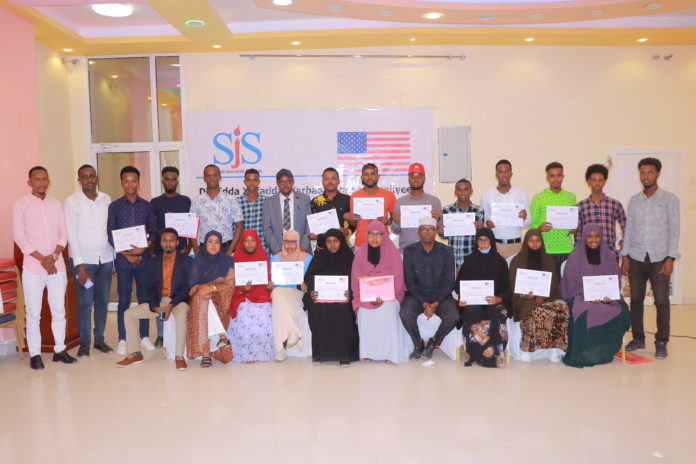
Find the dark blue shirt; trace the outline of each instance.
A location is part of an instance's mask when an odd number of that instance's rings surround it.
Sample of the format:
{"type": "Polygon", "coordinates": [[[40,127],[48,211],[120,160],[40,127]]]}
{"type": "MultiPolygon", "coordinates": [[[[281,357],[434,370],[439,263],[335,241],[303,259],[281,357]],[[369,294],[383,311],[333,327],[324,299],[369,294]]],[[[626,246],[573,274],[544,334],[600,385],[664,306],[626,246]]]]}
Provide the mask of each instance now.
{"type": "Polygon", "coordinates": [[[415,298],[420,303],[442,302],[449,296],[454,288],[454,274],[455,270],[453,249],[439,242],[435,242],[432,250],[428,253],[424,249],[419,241],[408,246],[404,250],[403,260],[404,264],[404,278],[408,294],[415,298]]]}
{"type": "MultiPolygon", "coordinates": [[[[150,200],[155,214],[157,234],[154,240],[154,255],[160,256],[163,252],[159,235],[165,227],[165,213],[187,213],[190,211],[191,201],[189,197],[178,194],[174,197],[169,197],[164,194],[150,200]]],[[[186,247],[187,239],[180,236],[177,250],[182,251],[186,247]]]]}
{"type": "MultiPolygon", "coordinates": [[[[113,240],[112,231],[114,230],[143,225],[145,226],[146,233],[148,241],[153,241],[156,236],[156,230],[155,217],[152,206],[149,202],[139,197],[134,203],[130,202],[124,195],[110,204],[108,210],[107,231],[109,241],[113,247],[113,240]]],[[[131,264],[127,260],[120,252],[116,254],[115,265],[116,269],[135,269],[148,265],[150,258],[149,250],[141,255],[142,261],[138,264],[131,264]]]]}

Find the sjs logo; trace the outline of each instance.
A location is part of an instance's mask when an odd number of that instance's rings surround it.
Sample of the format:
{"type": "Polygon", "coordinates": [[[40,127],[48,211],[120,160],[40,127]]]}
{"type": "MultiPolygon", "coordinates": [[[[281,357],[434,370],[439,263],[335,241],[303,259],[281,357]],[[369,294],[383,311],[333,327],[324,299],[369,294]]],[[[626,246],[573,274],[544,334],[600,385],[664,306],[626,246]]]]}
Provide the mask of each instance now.
{"type": "Polygon", "coordinates": [[[214,163],[220,165],[230,165],[229,168],[237,168],[241,164],[257,164],[262,159],[262,151],[255,145],[260,143],[260,132],[246,132],[242,135],[240,130],[240,126],[237,126],[233,133],[219,132],[213,138],[213,144],[223,153],[214,154],[214,163]],[[219,159],[218,154],[222,156],[219,159]]]}

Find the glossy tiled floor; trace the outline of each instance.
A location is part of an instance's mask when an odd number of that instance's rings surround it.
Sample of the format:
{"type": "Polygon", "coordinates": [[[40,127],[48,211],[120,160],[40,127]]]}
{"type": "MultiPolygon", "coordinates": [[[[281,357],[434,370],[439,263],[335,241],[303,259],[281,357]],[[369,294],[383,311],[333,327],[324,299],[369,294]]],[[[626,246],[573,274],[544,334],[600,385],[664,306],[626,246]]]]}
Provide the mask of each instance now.
{"type": "MultiPolygon", "coordinates": [[[[186,372],[175,372],[172,361],[163,360],[159,351],[146,354],[146,363],[121,370],[113,366],[119,357],[97,353],[71,366],[53,364],[45,354],[46,371],[35,372],[15,355],[0,358],[0,382],[2,386],[2,428],[0,432],[0,463],[26,462],[37,463],[405,463],[696,463],[696,339],[672,338],[669,359],[632,367],[618,362],[589,369],[575,369],[548,363],[512,363],[504,369],[465,368],[436,351],[434,367],[413,363],[397,366],[358,363],[345,370],[335,365],[313,366],[309,360],[292,358],[281,364],[220,365],[204,371],[192,362],[186,372]]],[[[696,306],[673,307],[672,333],[696,336],[696,306]]],[[[115,341],[114,314],[109,315],[108,342],[115,341]]],[[[651,337],[646,355],[654,356],[651,337]]]]}

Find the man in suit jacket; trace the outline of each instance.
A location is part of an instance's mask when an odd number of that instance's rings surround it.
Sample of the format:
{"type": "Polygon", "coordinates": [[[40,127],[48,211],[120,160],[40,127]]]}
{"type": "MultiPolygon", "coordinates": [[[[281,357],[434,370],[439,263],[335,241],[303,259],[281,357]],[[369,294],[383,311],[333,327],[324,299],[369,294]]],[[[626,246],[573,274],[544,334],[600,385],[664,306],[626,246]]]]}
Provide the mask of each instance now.
{"type": "Polygon", "coordinates": [[[148,268],[149,279],[148,292],[148,302],[140,304],[127,310],[124,316],[128,356],[116,364],[119,368],[141,363],[143,359],[142,353],[138,349],[138,322],[142,319],[152,319],[164,312],[163,319],[167,320],[172,312],[176,323],[176,337],[175,366],[177,370],[185,370],[187,366],[183,357],[186,331],[186,319],[189,308],[189,277],[192,259],[187,255],[177,252],[178,234],[174,228],[166,228],[161,232],[160,240],[163,251],[161,255],[153,257],[148,268]]]}
{"type": "Polygon", "coordinates": [[[263,206],[263,231],[268,247],[273,255],[282,250],[282,238],[285,231],[292,229],[297,231],[300,235],[300,246],[309,253],[311,253],[311,245],[308,237],[309,229],[306,218],[311,213],[309,196],[293,190],[294,184],[294,178],[292,172],[287,169],[280,169],[276,176],[276,182],[279,189],[279,193],[267,198],[263,206]]]}

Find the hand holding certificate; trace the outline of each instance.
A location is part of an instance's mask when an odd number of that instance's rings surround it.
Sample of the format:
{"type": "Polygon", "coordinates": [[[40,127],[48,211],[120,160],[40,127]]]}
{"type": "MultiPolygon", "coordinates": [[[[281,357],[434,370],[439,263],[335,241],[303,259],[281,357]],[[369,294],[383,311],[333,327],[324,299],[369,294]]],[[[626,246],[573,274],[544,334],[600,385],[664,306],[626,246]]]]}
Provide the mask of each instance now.
{"type": "Polygon", "coordinates": [[[340,229],[339,220],[335,208],[321,212],[308,215],[307,218],[310,231],[313,234],[322,234],[332,228],[340,229]]]}
{"type": "Polygon", "coordinates": [[[549,297],[552,277],[552,272],[540,271],[518,268],[516,275],[514,293],[525,295],[529,294],[530,292],[535,296],[549,297]]]}
{"type": "Polygon", "coordinates": [[[524,208],[524,204],[520,203],[502,203],[494,202],[491,206],[491,219],[495,226],[508,226],[521,227],[524,225],[524,221],[519,215],[524,208]]]}
{"type": "Polygon", "coordinates": [[[236,262],[234,265],[235,281],[237,286],[245,286],[249,281],[253,285],[264,285],[268,284],[268,274],[267,263],[264,261],[254,261],[252,262],[236,262]]]}
{"type": "Polygon", "coordinates": [[[448,237],[461,236],[468,236],[475,235],[476,231],[474,223],[475,221],[475,213],[451,213],[443,215],[444,229],[444,236],[448,237]]]}
{"type": "Polygon", "coordinates": [[[604,300],[607,297],[612,300],[619,300],[620,298],[619,278],[615,275],[604,275],[600,276],[583,276],[583,284],[584,298],[587,302],[604,300]]]}
{"type": "Polygon", "coordinates": [[[199,219],[194,213],[165,213],[165,227],[169,228],[173,228],[176,230],[180,237],[191,238],[197,238],[199,219]]]}
{"type": "Polygon", "coordinates": [[[464,302],[468,305],[486,305],[490,304],[486,298],[494,296],[494,280],[464,280],[460,282],[460,301],[464,302]]]}
{"type": "Polygon", "coordinates": [[[373,277],[360,277],[359,281],[360,295],[361,302],[375,302],[379,297],[384,301],[395,301],[395,297],[394,276],[375,276],[373,277]]]}
{"type": "Polygon", "coordinates": [[[567,229],[572,230],[577,229],[578,223],[578,207],[574,206],[547,206],[546,215],[546,222],[551,223],[554,229],[567,229]]]}
{"type": "Polygon", "coordinates": [[[137,226],[112,230],[112,234],[114,245],[114,249],[117,253],[135,248],[147,248],[148,246],[145,230],[145,225],[137,226]]]}
{"type": "Polygon", "coordinates": [[[404,205],[400,207],[401,218],[400,221],[400,228],[419,228],[419,220],[424,217],[431,217],[431,205],[404,205]]]}
{"type": "Polygon", "coordinates": [[[324,276],[316,275],[314,285],[315,290],[318,294],[316,302],[344,302],[348,301],[344,294],[348,289],[349,276],[324,276]]]}
{"type": "Polygon", "coordinates": [[[380,197],[357,197],[353,199],[353,213],[359,215],[361,219],[375,219],[384,216],[384,198],[380,197]]]}
{"type": "Polygon", "coordinates": [[[302,283],[304,278],[304,263],[300,261],[295,261],[291,262],[271,262],[272,272],[272,280],[275,285],[298,285],[302,283]]]}

